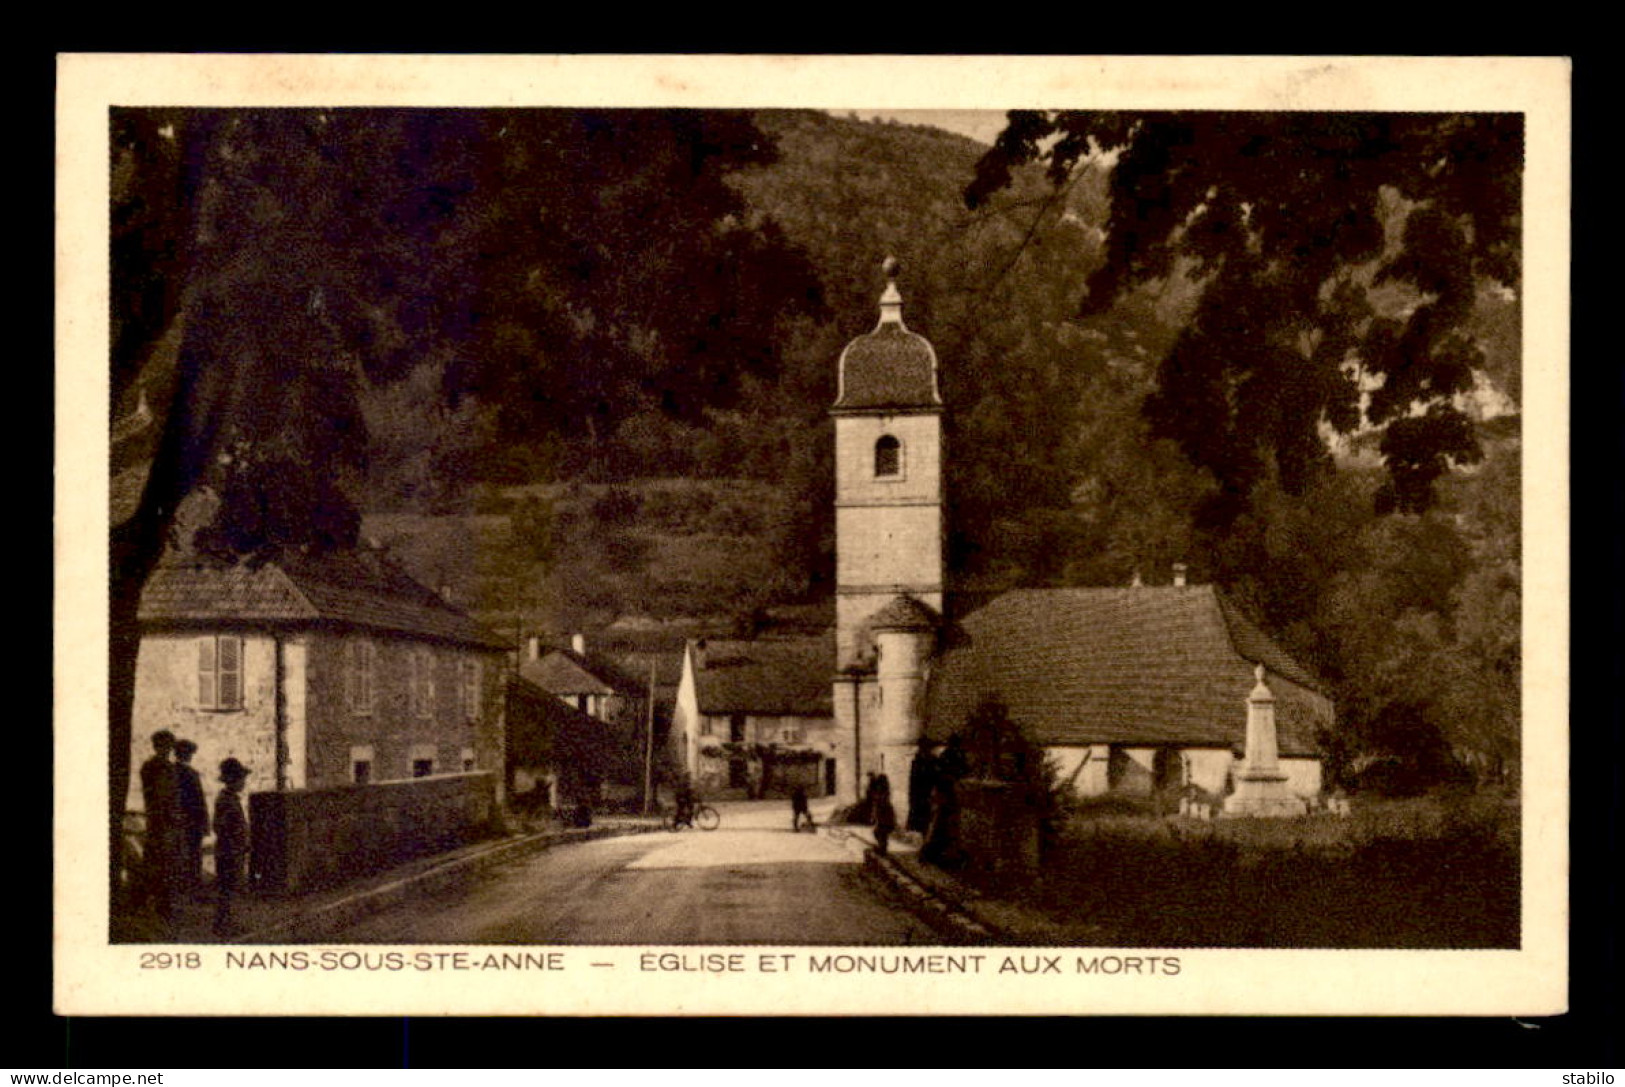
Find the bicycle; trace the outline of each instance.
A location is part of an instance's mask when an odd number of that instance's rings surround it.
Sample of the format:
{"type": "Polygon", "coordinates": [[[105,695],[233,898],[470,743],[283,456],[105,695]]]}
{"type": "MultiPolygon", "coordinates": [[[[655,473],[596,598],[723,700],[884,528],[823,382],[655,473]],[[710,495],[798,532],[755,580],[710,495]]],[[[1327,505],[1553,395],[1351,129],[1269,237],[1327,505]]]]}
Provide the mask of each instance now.
{"type": "Polygon", "coordinates": [[[689,819],[681,822],[675,810],[666,821],[666,829],[675,832],[685,826],[706,831],[714,831],[720,824],[720,815],[716,809],[706,804],[698,804],[694,808],[689,819]]]}

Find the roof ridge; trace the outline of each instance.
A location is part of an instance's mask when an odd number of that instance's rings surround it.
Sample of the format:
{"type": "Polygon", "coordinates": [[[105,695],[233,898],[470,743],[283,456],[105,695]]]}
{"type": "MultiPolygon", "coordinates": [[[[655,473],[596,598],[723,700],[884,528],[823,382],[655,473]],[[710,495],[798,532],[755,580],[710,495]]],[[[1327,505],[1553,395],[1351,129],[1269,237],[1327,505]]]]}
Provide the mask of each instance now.
{"type": "Polygon", "coordinates": [[[1323,680],[1277,642],[1261,621],[1255,620],[1240,603],[1213,587],[1213,599],[1217,605],[1225,635],[1236,655],[1275,672],[1285,679],[1328,697],[1332,694],[1323,680]],[[1270,661],[1253,659],[1256,654],[1249,654],[1237,638],[1237,625],[1247,628],[1263,642],[1262,648],[1273,650],[1297,675],[1270,661]]]}
{"type": "Polygon", "coordinates": [[[285,569],[280,561],[274,559],[263,564],[262,568],[273,571],[283,584],[307,610],[311,618],[322,618],[321,610],[298,583],[296,579],[285,569]]]}

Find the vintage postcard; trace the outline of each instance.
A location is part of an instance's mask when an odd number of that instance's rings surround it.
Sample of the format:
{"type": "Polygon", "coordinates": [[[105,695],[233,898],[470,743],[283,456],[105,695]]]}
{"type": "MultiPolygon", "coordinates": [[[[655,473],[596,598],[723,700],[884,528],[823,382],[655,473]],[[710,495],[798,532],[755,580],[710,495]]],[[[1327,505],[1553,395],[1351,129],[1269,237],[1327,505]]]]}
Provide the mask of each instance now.
{"type": "Polygon", "coordinates": [[[1565,1010],[1568,973],[1568,329],[1570,69],[1562,58],[617,56],[72,55],[58,59],[55,1004],[61,1014],[1545,1015],[1565,1010]]]}

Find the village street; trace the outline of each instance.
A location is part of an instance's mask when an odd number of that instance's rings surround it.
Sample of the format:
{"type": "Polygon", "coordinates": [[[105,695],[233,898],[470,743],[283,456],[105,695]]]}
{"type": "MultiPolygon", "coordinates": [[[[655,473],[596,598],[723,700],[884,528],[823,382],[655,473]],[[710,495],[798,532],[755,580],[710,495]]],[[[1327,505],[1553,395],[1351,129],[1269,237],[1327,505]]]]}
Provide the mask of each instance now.
{"type": "Polygon", "coordinates": [[[354,943],[631,944],[934,944],[942,941],[929,927],[890,901],[864,876],[859,844],[822,833],[791,833],[786,801],[718,803],[723,822],[719,830],[630,835],[552,849],[481,873],[468,884],[369,917],[323,939],[354,943]]]}

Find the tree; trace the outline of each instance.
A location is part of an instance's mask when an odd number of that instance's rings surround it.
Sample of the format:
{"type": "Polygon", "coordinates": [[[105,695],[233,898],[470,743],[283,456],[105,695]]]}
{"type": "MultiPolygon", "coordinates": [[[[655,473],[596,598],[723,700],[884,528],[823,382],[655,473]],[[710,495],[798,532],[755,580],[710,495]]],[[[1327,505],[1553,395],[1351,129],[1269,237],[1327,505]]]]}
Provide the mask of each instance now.
{"type": "Polygon", "coordinates": [[[170,538],[181,501],[202,485],[217,493],[216,515],[199,531],[199,544],[218,557],[261,559],[289,550],[353,546],[359,518],[349,496],[365,454],[365,432],[355,388],[362,375],[389,376],[414,354],[398,316],[402,295],[437,298],[436,275],[453,271],[435,256],[450,215],[438,176],[454,171],[438,154],[451,121],[402,113],[379,119],[371,140],[356,140],[335,115],[322,111],[114,111],[112,120],[113,327],[112,404],[118,426],[136,398],[151,415],[145,436],[114,445],[115,471],[145,462],[145,482],[134,511],[114,524],[110,550],[110,865],[115,887],[122,867],[122,813],[128,777],[141,588],[170,538]],[[146,407],[148,387],[162,394],[155,409],[146,407]]]}
{"type": "Polygon", "coordinates": [[[493,196],[481,209],[467,345],[445,369],[446,389],[453,402],[472,394],[493,407],[502,439],[522,441],[539,432],[584,438],[591,453],[600,454],[620,423],[651,409],[692,424],[738,401],[742,375],[775,373],[778,322],[821,309],[821,290],[811,267],[771,220],[753,219],[728,178],[735,171],[773,161],[773,145],[742,112],[680,110],[511,111],[482,114],[481,139],[490,152],[482,167],[481,186],[493,196]]]}
{"type": "MultiPolygon", "coordinates": [[[[771,156],[771,146],[743,115],[679,111],[117,110],[112,115],[113,398],[114,473],[139,480],[139,501],[114,524],[110,550],[110,860],[115,888],[119,881],[142,586],[171,538],[181,500],[205,485],[219,497],[196,542],[221,561],[264,561],[280,553],[353,547],[369,444],[362,390],[433,366],[451,408],[481,396],[497,421],[473,430],[499,446],[535,432],[603,436],[627,413],[651,406],[688,419],[735,395],[734,367],[771,371],[773,319],[818,305],[817,282],[770,222],[746,222],[723,174],[771,156]]],[[[475,458],[455,441],[446,455],[464,466],[475,458]]]]}
{"type": "Polygon", "coordinates": [[[1473,325],[1481,282],[1518,290],[1522,121],[1517,115],[1155,113],[1015,111],[964,195],[972,207],[984,204],[1026,163],[1043,163],[1053,185],[1066,186],[1085,167],[1110,164],[1110,204],[1103,261],[1089,276],[1081,311],[1098,314],[1135,285],[1189,275],[1202,285],[1195,313],[1159,366],[1157,390],[1145,406],[1155,433],[1175,440],[1193,463],[1212,472],[1220,487],[1210,514],[1221,521],[1240,513],[1246,496],[1270,469],[1292,494],[1331,464],[1323,426],[1344,435],[1377,426],[1388,479],[1376,497],[1380,508],[1419,513],[1434,502],[1434,484],[1449,465],[1475,462],[1481,455],[1476,434],[1454,398],[1472,389],[1485,358],[1473,325]]]}

